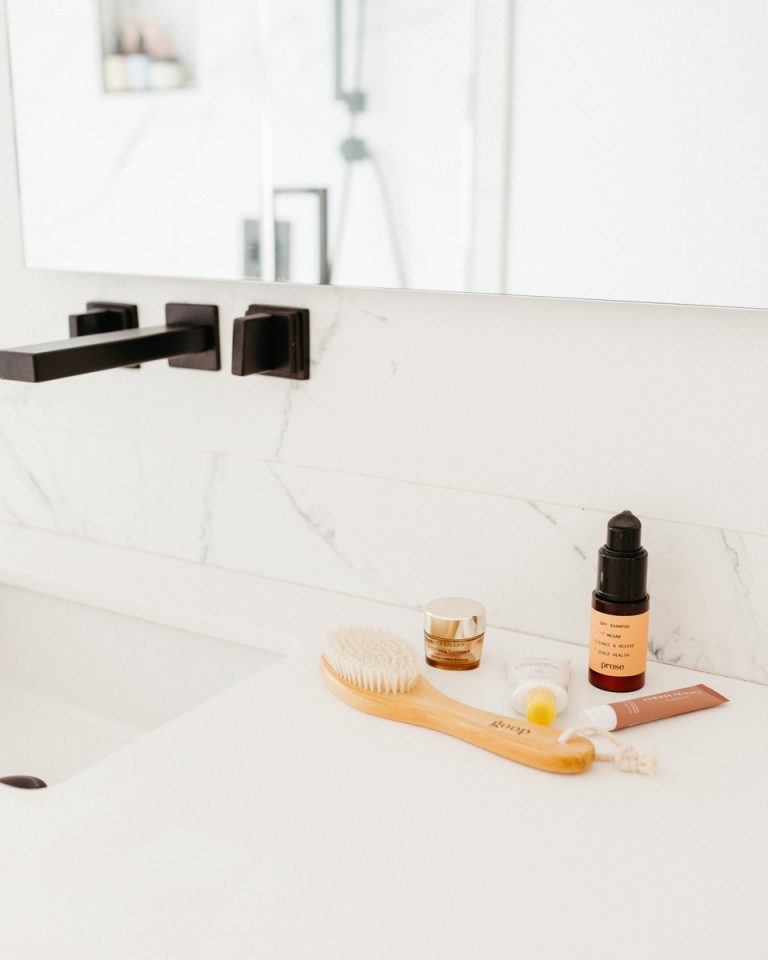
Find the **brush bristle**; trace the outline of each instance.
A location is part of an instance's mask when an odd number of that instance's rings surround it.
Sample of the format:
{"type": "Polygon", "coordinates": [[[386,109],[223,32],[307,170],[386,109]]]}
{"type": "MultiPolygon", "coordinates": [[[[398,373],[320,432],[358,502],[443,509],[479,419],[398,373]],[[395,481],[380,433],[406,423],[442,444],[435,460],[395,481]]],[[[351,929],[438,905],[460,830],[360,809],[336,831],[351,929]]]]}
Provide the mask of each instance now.
{"type": "Polygon", "coordinates": [[[378,693],[403,693],[413,689],[420,676],[418,656],[404,639],[391,632],[373,627],[341,627],[331,632],[326,638],[325,656],[336,673],[348,682],[362,689],[378,693]]]}

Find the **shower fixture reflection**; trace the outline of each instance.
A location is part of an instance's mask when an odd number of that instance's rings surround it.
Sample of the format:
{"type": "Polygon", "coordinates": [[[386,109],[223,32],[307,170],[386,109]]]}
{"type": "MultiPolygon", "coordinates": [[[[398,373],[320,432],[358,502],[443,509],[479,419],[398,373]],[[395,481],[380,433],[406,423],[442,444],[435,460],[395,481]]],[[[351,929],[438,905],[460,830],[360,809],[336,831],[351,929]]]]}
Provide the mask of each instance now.
{"type": "Polygon", "coordinates": [[[334,0],[334,98],[346,105],[349,117],[348,129],[339,147],[344,167],[330,266],[330,279],[338,265],[347,235],[354,172],[363,163],[368,163],[379,195],[399,287],[408,287],[406,266],[392,198],[381,161],[366,139],[359,134],[359,119],[368,109],[368,96],[363,87],[367,0],[356,0],[355,7],[354,40],[351,87],[345,87],[345,46],[344,39],[347,16],[344,0],[334,0]]]}

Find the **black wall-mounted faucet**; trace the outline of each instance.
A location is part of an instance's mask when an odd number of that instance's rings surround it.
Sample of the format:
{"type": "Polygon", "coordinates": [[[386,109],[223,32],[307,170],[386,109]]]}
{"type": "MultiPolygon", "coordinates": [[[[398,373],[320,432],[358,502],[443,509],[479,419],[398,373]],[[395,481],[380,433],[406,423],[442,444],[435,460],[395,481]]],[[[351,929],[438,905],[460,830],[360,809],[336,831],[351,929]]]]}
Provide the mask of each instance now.
{"type": "Polygon", "coordinates": [[[138,312],[134,305],[99,302],[90,302],[85,313],[72,315],[70,319],[70,339],[0,350],[0,378],[28,382],[41,382],[168,358],[170,365],[197,369],[220,370],[218,311],[216,306],[193,304],[166,304],[166,325],[142,329],[138,327],[138,312]]]}

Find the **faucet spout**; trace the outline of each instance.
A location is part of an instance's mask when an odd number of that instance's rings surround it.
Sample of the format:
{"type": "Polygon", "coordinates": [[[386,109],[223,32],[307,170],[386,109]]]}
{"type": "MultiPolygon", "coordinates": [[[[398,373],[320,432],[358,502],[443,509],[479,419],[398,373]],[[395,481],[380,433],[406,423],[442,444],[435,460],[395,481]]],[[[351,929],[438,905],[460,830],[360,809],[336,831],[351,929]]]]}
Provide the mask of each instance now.
{"type": "Polygon", "coordinates": [[[218,350],[218,313],[215,307],[169,304],[167,310],[168,323],[164,326],[124,329],[73,337],[64,340],[0,350],[0,378],[26,382],[41,382],[168,358],[172,365],[214,370],[220,369],[218,350]]]}

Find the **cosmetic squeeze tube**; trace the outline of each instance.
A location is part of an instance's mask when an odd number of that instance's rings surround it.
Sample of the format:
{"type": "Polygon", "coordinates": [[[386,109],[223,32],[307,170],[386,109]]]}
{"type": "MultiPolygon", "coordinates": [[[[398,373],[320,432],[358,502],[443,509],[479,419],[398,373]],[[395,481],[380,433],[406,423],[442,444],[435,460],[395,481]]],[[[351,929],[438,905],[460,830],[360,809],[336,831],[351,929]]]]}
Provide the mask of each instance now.
{"type": "Polygon", "coordinates": [[[526,659],[508,661],[506,666],[507,678],[512,690],[512,704],[515,710],[522,714],[531,722],[543,725],[550,725],[558,714],[567,707],[570,664],[568,659],[528,658],[526,659]]]}
{"type": "Polygon", "coordinates": [[[581,722],[610,731],[713,707],[729,700],[704,684],[698,685],[622,701],[583,710],[580,715],[581,722]]]}

